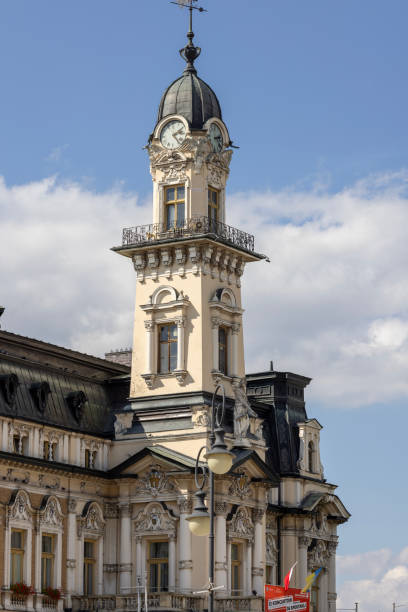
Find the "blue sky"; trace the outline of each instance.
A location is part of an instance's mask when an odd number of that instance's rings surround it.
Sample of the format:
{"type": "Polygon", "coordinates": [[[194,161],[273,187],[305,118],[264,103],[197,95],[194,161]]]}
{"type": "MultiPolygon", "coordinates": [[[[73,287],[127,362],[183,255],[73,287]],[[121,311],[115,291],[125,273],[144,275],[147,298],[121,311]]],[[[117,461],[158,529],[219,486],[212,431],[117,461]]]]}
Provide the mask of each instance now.
{"type": "MultiPolygon", "coordinates": [[[[231,223],[255,233],[260,250],[267,251],[272,263],[248,267],[242,289],[246,308],[246,359],[248,370],[259,371],[273,359],[277,367],[314,377],[308,392],[308,413],[322,421],[322,457],[328,480],[339,484],[339,494],[354,516],[341,530],[339,580],[342,604],[352,603],[362,590],[375,593],[377,607],[408,596],[408,543],[405,535],[408,494],[405,479],[408,381],[408,287],[406,274],[408,210],[407,35],[408,5],[405,0],[309,0],[202,0],[209,12],[198,16],[195,22],[196,43],[204,49],[197,63],[199,75],[216,90],[232,140],[241,147],[234,152],[229,183],[228,217],[231,223]]],[[[177,50],[185,44],[186,16],[166,0],[59,0],[2,0],[0,11],[0,59],[2,90],[0,101],[0,279],[8,289],[0,300],[7,308],[1,327],[96,354],[130,342],[134,287],[133,272],[108,249],[120,241],[121,227],[150,221],[151,180],[144,146],[153,127],[161,93],[184,69],[177,50]]],[[[368,598],[361,611],[373,609],[368,598]]]]}

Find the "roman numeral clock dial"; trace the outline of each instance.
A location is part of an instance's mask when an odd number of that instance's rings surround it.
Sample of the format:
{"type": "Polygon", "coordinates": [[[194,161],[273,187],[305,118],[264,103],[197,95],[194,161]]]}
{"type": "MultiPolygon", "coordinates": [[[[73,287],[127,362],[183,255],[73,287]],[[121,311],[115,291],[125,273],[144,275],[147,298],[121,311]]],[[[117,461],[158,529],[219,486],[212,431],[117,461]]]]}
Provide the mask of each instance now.
{"type": "Polygon", "coordinates": [[[166,124],[161,131],[160,138],[161,144],[166,148],[171,150],[179,147],[184,141],[186,137],[186,128],[183,122],[178,120],[173,120],[166,124]]]}

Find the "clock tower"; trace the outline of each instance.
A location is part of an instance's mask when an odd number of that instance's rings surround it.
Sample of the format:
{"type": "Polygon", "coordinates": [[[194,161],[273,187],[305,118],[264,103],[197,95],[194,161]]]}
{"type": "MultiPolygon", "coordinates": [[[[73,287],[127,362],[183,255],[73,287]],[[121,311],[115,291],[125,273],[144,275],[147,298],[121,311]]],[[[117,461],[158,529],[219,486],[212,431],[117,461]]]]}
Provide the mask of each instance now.
{"type": "Polygon", "coordinates": [[[132,402],[160,402],[171,397],[179,403],[193,402],[192,396],[206,397],[213,392],[218,381],[222,381],[228,397],[234,397],[236,389],[243,383],[245,375],[242,320],[241,281],[245,265],[265,257],[255,252],[253,236],[226,224],[226,186],[232,154],[231,142],[218,99],[211,87],[197,76],[195,62],[202,50],[193,44],[193,33],[190,26],[187,45],[179,52],[186,63],[183,74],[170,84],[161,98],[156,124],[147,144],[153,185],[152,224],[124,229],[122,245],[112,249],[132,260],[136,275],[136,296],[130,398],[132,402]]]}

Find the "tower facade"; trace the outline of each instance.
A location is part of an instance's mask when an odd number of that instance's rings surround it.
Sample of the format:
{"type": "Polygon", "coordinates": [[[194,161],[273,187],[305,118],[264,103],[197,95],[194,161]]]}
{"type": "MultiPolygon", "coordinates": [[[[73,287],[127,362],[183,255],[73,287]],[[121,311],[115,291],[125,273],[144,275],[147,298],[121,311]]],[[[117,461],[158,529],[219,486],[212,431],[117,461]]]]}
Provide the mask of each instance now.
{"type": "Polygon", "coordinates": [[[186,61],[184,73],[165,90],[160,103],[157,121],[147,147],[153,184],[153,212],[151,225],[124,229],[122,246],[114,249],[133,260],[137,279],[131,385],[130,398],[185,393],[213,392],[215,383],[222,380],[228,396],[234,396],[234,388],[240,385],[245,375],[242,320],[241,279],[246,263],[262,259],[262,255],[255,253],[253,236],[226,224],[226,186],[232,154],[231,143],[227,127],[223,121],[220,104],[213,90],[198,77],[194,62],[201,50],[192,43],[193,34],[190,30],[188,45],[180,52],[186,61]]]}

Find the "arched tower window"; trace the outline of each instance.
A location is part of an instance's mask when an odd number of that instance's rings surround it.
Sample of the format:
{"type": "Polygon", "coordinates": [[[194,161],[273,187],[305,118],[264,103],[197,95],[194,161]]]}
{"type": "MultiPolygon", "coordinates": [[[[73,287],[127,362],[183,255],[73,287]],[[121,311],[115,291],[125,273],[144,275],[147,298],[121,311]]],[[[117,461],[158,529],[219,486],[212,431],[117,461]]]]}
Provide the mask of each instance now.
{"type": "Polygon", "coordinates": [[[308,471],[310,472],[314,472],[315,454],[314,444],[311,440],[308,445],[308,471]]]}

